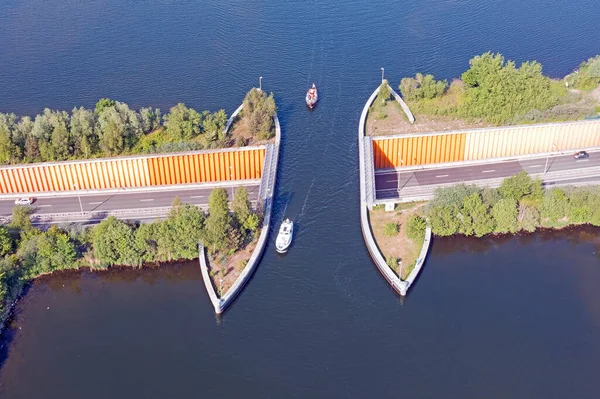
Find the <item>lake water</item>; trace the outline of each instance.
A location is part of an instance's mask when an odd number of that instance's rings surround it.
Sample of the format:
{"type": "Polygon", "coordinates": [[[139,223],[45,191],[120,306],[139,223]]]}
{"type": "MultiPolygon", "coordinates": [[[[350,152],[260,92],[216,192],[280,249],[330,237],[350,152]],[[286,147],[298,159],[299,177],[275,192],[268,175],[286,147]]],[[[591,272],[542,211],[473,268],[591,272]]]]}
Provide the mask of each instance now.
{"type": "Polygon", "coordinates": [[[594,0],[548,1],[415,0],[399,2],[376,1],[274,1],[5,0],[0,3],[0,111],[34,115],[45,107],[69,109],[76,105],[92,106],[100,96],[115,98],[136,107],[151,105],[165,110],[180,101],[199,109],[236,109],[247,90],[263,76],[263,89],[275,92],[283,133],[275,212],[276,221],[285,215],[296,220],[298,231],[292,250],[284,257],[275,254],[272,238],[254,278],[222,319],[215,319],[196,262],[152,270],[67,274],[37,281],[18,306],[15,322],[3,337],[0,374],[0,398],[87,398],[288,397],[567,398],[598,398],[600,390],[595,371],[600,357],[600,265],[598,231],[593,229],[500,239],[469,240],[461,239],[436,240],[421,278],[404,302],[390,289],[369,258],[359,229],[357,141],[357,123],[363,104],[379,82],[381,66],[395,87],[401,78],[419,71],[450,79],[468,67],[468,58],[490,49],[515,60],[538,59],[551,76],[564,76],[582,61],[600,52],[600,37],[597,31],[600,3],[594,0]],[[312,113],[304,105],[304,92],[313,81],[319,86],[321,99],[312,113]]]}

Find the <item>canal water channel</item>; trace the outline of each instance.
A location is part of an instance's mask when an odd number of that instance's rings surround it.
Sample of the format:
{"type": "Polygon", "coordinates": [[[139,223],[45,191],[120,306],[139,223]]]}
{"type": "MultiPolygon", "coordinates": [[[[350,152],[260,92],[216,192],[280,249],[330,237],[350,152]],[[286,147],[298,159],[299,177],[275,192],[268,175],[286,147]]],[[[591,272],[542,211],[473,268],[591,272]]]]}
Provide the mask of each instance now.
{"type": "Polygon", "coordinates": [[[134,107],[153,106],[166,110],[180,101],[199,110],[224,108],[231,113],[262,75],[264,89],[275,93],[283,133],[274,219],[294,218],[298,232],[287,256],[275,254],[273,235],[253,279],[221,319],[214,316],[196,261],[144,270],[117,269],[104,273],[77,272],[42,278],[34,283],[18,306],[13,322],[0,341],[0,399],[43,398],[185,398],[189,397],[314,398],[420,397],[427,398],[598,398],[600,393],[596,370],[600,355],[600,242],[597,229],[581,229],[502,238],[470,239],[436,239],[420,279],[404,301],[395,294],[376,269],[366,251],[359,227],[357,128],[360,109],[379,82],[381,66],[395,88],[402,77],[424,71],[449,80],[468,67],[468,58],[491,49],[519,62],[535,58],[544,64],[546,73],[558,77],[569,73],[582,61],[600,52],[597,27],[600,4],[595,0],[465,1],[412,0],[392,2],[378,0],[320,1],[139,1],[5,0],[0,3],[0,111],[34,115],[47,107],[68,110],[80,105],[91,107],[101,96],[117,99],[134,107]],[[305,90],[314,82],[319,88],[320,102],[312,112],[304,104],[305,90]]]}

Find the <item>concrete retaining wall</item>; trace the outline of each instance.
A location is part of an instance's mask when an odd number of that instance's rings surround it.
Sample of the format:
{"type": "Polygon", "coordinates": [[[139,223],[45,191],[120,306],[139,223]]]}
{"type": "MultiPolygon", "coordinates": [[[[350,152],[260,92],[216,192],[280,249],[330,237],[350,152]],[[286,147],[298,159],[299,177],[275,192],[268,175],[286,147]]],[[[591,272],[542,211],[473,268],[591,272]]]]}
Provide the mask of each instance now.
{"type": "MultiPolygon", "coordinates": [[[[281,130],[279,120],[276,113],[274,117],[276,133],[275,138],[275,143],[271,151],[266,152],[270,154],[269,159],[265,158],[262,173],[262,179],[266,179],[266,189],[260,191],[259,200],[263,207],[264,219],[263,224],[256,247],[244,269],[230,288],[223,296],[219,298],[212,284],[208,271],[205,251],[202,245],[199,246],[199,259],[205,286],[216,314],[220,314],[227,308],[241,291],[250,278],[257,266],[266,245],[270,227],[273,201],[275,190],[279,149],[281,137],[281,130]]],[[[227,124],[228,128],[230,127],[234,118],[241,111],[242,105],[232,115],[227,124]]]]}
{"type": "Polygon", "coordinates": [[[415,121],[414,115],[413,115],[408,106],[402,98],[392,87],[388,85],[390,88],[392,95],[401,106],[408,118],[411,123],[414,123],[415,121]]]}
{"type": "Polygon", "coordinates": [[[429,246],[431,232],[429,229],[429,238],[427,238],[427,244],[421,252],[425,254],[419,258],[421,261],[418,268],[417,266],[409,276],[413,275],[410,281],[403,281],[390,269],[378,248],[371,230],[368,214],[368,207],[367,180],[367,161],[368,155],[365,150],[365,127],[369,109],[379,92],[378,87],[369,98],[364,107],[360,117],[358,133],[359,161],[360,199],[360,208],[361,230],[368,250],[377,267],[385,278],[395,290],[402,296],[406,295],[408,289],[422,268],[429,246]]]}
{"type": "MultiPolygon", "coordinates": [[[[417,278],[422,268],[428,253],[429,248],[431,243],[432,234],[431,229],[429,222],[427,222],[427,228],[426,226],[425,236],[422,248],[418,258],[413,269],[409,274],[405,280],[406,284],[405,290],[408,290],[417,278]]],[[[406,295],[406,292],[403,294],[401,295],[406,295]]]]}

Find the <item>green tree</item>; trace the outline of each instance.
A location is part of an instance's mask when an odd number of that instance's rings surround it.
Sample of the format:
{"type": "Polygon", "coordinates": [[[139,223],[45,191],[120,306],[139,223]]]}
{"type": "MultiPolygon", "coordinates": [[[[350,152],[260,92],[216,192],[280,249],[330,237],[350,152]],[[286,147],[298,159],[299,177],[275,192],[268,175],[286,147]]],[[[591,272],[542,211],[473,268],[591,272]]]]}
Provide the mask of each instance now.
{"type": "Polygon", "coordinates": [[[254,88],[247,93],[243,103],[243,114],[248,120],[249,128],[252,135],[260,139],[268,139],[274,136],[274,122],[273,117],[277,109],[275,103],[272,92],[268,97],[264,91],[254,88]]]}
{"type": "Polygon", "coordinates": [[[8,163],[20,160],[19,159],[19,151],[17,146],[14,141],[14,132],[16,128],[16,114],[4,114],[0,113],[0,163],[8,163]]]}
{"type": "Polygon", "coordinates": [[[518,69],[513,61],[506,62],[501,54],[493,54],[489,52],[470,60],[470,68],[462,74],[462,80],[466,86],[465,97],[461,108],[466,117],[484,118],[495,123],[500,123],[508,120],[518,115],[523,115],[532,110],[544,110],[558,103],[558,96],[552,91],[550,79],[542,74],[542,66],[536,62],[524,62],[518,69]]]}
{"type": "Polygon", "coordinates": [[[588,223],[592,216],[594,203],[596,202],[593,194],[587,189],[578,188],[571,190],[568,194],[569,205],[568,210],[569,211],[568,216],[571,223],[581,224],[582,223],[588,223]]]}
{"type": "Polygon", "coordinates": [[[541,180],[537,179],[537,180],[532,179],[524,170],[516,175],[504,179],[499,187],[498,191],[503,198],[515,199],[515,201],[519,201],[525,197],[533,195],[536,199],[541,198],[542,192],[542,187],[541,180]]]}
{"type": "Polygon", "coordinates": [[[224,135],[224,130],[226,126],[228,118],[224,110],[222,109],[214,113],[206,112],[204,117],[202,121],[202,126],[206,140],[209,141],[215,141],[222,140],[224,135]]]}
{"type": "Polygon", "coordinates": [[[391,96],[391,92],[390,87],[388,81],[384,79],[381,84],[379,90],[378,97],[377,95],[378,102],[379,102],[383,105],[385,105],[390,98],[391,96]]]}
{"type": "Polygon", "coordinates": [[[542,221],[546,220],[550,223],[544,223],[547,225],[552,226],[569,214],[569,207],[568,198],[564,190],[558,188],[554,188],[548,192],[546,192],[543,198],[540,210],[542,221]]]}
{"type": "Polygon", "coordinates": [[[407,225],[407,234],[408,238],[416,242],[422,241],[424,239],[426,227],[426,220],[418,215],[413,215],[409,221],[407,225]]]}
{"type": "Polygon", "coordinates": [[[431,223],[432,232],[436,235],[441,236],[449,236],[458,233],[461,225],[454,207],[450,205],[430,207],[428,211],[428,217],[431,223]]]}
{"type": "Polygon", "coordinates": [[[92,243],[95,257],[105,266],[116,265],[140,265],[143,253],[140,249],[133,245],[136,242],[133,228],[129,225],[112,216],[103,221],[94,228],[92,243]]]}
{"type": "Polygon", "coordinates": [[[11,222],[9,226],[13,229],[20,233],[22,239],[32,234],[35,234],[35,229],[32,224],[30,217],[31,213],[33,212],[33,208],[25,206],[15,206],[12,210],[12,215],[11,222]]]}
{"type": "Polygon", "coordinates": [[[0,226],[0,256],[4,256],[11,252],[13,245],[12,239],[7,228],[0,226]]]}
{"type": "Polygon", "coordinates": [[[244,187],[240,187],[236,189],[235,195],[232,202],[232,209],[236,220],[239,226],[244,226],[244,225],[251,214],[250,203],[248,197],[248,190],[244,187]]]}
{"type": "Polygon", "coordinates": [[[514,199],[508,198],[503,198],[497,202],[491,210],[491,212],[496,224],[496,232],[503,233],[515,233],[518,229],[518,219],[517,221],[518,214],[517,203],[514,199]]]}
{"type": "Polygon", "coordinates": [[[171,108],[169,113],[165,117],[165,121],[166,131],[169,137],[174,140],[191,140],[200,134],[200,128],[202,121],[202,116],[192,108],[188,108],[182,103],[178,103],[177,105],[171,108]]]}
{"type": "Polygon", "coordinates": [[[118,155],[131,148],[136,144],[143,133],[141,120],[139,114],[129,108],[127,104],[116,102],[114,105],[103,109],[97,119],[96,131],[99,137],[99,143],[101,150],[110,155],[118,155]]]}
{"type": "Polygon", "coordinates": [[[461,210],[462,220],[462,232],[468,236],[473,235],[481,237],[494,231],[494,220],[489,212],[488,206],[484,203],[480,194],[478,193],[474,193],[464,198],[463,202],[463,206],[461,210]]]}
{"type": "Polygon", "coordinates": [[[18,252],[18,256],[25,271],[26,276],[30,278],[41,274],[75,267],[75,261],[77,257],[75,246],[68,235],[55,226],[52,226],[48,231],[34,235],[28,237],[21,242],[18,252]]]}
{"type": "Polygon", "coordinates": [[[447,81],[436,81],[432,74],[424,75],[418,72],[414,78],[402,78],[399,88],[405,98],[409,101],[416,101],[426,99],[432,99],[443,95],[448,87],[447,81]]]}
{"type": "Polygon", "coordinates": [[[109,108],[115,106],[116,102],[113,100],[106,98],[102,98],[96,102],[94,113],[99,116],[106,108],[109,108]]]}
{"type": "Polygon", "coordinates": [[[54,111],[51,118],[52,130],[50,140],[52,151],[52,160],[66,160],[69,156],[71,152],[70,148],[71,146],[69,132],[69,116],[66,112],[54,111]]]}
{"type": "Polygon", "coordinates": [[[74,108],[71,113],[71,128],[70,132],[74,142],[74,154],[79,157],[83,157],[87,158],[95,154],[98,150],[98,137],[95,131],[96,118],[94,112],[83,107],[78,108],[74,108]]]}
{"type": "Polygon", "coordinates": [[[178,206],[173,206],[168,219],[158,225],[157,251],[162,260],[183,259],[193,259],[198,257],[198,246],[200,239],[204,236],[205,214],[197,207],[190,204],[186,204],[178,206]]]}
{"type": "Polygon", "coordinates": [[[224,188],[217,188],[212,191],[209,197],[209,214],[206,219],[204,235],[204,241],[206,246],[215,250],[223,250],[228,248],[227,236],[231,223],[231,217],[229,211],[227,194],[224,188]]]}
{"type": "Polygon", "coordinates": [[[536,230],[540,225],[540,213],[536,207],[522,204],[520,204],[519,209],[518,216],[518,220],[519,228],[528,232],[532,232],[536,230]]]}

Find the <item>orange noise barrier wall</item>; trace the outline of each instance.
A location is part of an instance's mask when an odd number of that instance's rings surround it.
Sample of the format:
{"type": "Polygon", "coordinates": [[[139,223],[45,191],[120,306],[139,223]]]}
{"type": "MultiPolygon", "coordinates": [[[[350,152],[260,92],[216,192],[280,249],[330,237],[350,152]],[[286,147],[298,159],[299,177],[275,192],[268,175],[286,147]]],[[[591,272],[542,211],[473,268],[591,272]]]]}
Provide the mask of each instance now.
{"type": "Polygon", "coordinates": [[[387,137],[373,137],[373,153],[375,168],[380,169],[440,163],[490,159],[540,153],[577,150],[600,146],[600,121],[578,121],[572,122],[508,127],[488,128],[461,131],[424,133],[420,135],[411,135],[387,137]]]}
{"type": "Polygon", "coordinates": [[[420,165],[424,164],[448,162],[463,161],[464,157],[466,138],[466,134],[447,134],[443,135],[435,135],[386,139],[374,139],[373,143],[374,161],[376,169],[420,165]]]}
{"type": "Polygon", "coordinates": [[[244,149],[188,152],[186,153],[77,161],[0,167],[0,193],[5,194],[84,190],[94,190],[116,188],[149,187],[153,186],[255,179],[261,179],[265,153],[265,147],[251,147],[244,149]]]}

